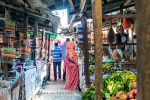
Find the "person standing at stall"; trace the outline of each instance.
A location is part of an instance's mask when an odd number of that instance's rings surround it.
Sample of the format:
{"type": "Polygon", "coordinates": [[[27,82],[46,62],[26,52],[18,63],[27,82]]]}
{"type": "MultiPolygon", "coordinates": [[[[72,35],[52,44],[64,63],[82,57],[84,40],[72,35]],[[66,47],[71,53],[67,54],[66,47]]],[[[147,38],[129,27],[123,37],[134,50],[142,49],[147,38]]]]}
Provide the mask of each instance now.
{"type": "MultiPolygon", "coordinates": [[[[66,56],[66,49],[67,51],[66,43],[70,41],[69,37],[68,39],[67,37],[65,43],[61,46],[62,50],[62,58],[63,62],[65,62],[66,56]]],[[[65,64],[63,64],[63,78],[64,82],[66,79],[66,75],[65,64]]]]}
{"type": "Polygon", "coordinates": [[[58,43],[54,43],[54,47],[51,51],[51,54],[53,58],[53,62],[54,72],[54,80],[57,80],[57,65],[58,67],[58,75],[60,80],[61,78],[61,62],[62,50],[58,45],[58,43]]]}
{"type": "Polygon", "coordinates": [[[66,57],[66,63],[65,61],[66,67],[66,84],[65,89],[68,90],[73,90],[77,88],[79,79],[79,75],[78,62],[78,58],[77,54],[74,50],[74,44],[71,43],[73,42],[67,42],[66,44],[67,48],[66,57]]]}

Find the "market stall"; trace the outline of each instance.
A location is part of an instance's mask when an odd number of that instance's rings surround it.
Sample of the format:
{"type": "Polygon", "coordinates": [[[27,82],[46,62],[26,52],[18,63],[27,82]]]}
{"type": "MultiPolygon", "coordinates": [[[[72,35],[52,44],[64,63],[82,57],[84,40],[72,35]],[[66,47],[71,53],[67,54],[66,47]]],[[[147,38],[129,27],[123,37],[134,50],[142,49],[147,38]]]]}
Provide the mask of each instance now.
{"type": "MultiPolygon", "coordinates": [[[[36,20],[37,16],[34,21],[34,25],[31,25],[31,20],[33,20],[34,16],[28,16],[28,14],[24,14],[23,12],[18,12],[20,15],[20,13],[24,16],[19,16],[23,19],[22,21],[24,22],[23,25],[18,22],[18,19],[15,19],[11,16],[12,14],[9,7],[5,9],[5,7],[3,8],[4,7],[0,8],[5,10],[5,19],[0,23],[5,23],[3,24],[5,25],[0,27],[0,75],[0,90],[3,96],[0,96],[0,99],[8,98],[4,100],[28,100],[32,99],[33,96],[36,95],[42,86],[42,85],[46,84],[47,79],[45,78],[51,73],[47,74],[47,69],[49,65],[49,55],[47,55],[47,53],[46,49],[50,46],[50,41],[48,45],[47,43],[47,48],[44,47],[46,36],[45,37],[46,32],[44,23],[39,25],[39,24],[40,23],[36,20]],[[40,28],[41,26],[40,25],[43,25],[42,29],[40,28]]],[[[50,38],[50,34],[48,38],[49,40],[50,38]]],[[[47,33],[53,33],[51,32],[47,31],[49,32],[47,33]]],[[[47,27],[49,27],[48,24],[47,27]]]]}
{"type": "MultiPolygon", "coordinates": [[[[127,8],[124,13],[124,14],[117,15],[113,14],[109,15],[102,15],[101,17],[102,12],[99,11],[101,2],[99,1],[94,1],[92,5],[93,5],[92,13],[93,13],[92,17],[89,17],[93,18],[92,25],[93,23],[95,27],[91,27],[87,19],[89,16],[86,11],[86,4],[83,3],[82,7],[84,8],[80,10],[81,15],[82,13],[81,20],[82,25],[77,24],[74,34],[76,34],[77,42],[79,50],[83,54],[79,54],[79,62],[80,87],[84,93],[83,92],[82,100],[103,100],[101,99],[108,100],[118,100],[116,99],[123,100],[132,99],[136,99],[136,94],[137,90],[136,83],[137,68],[136,61],[137,54],[136,52],[137,50],[136,33],[133,26],[137,26],[135,24],[135,15],[130,13],[129,9],[127,8]],[[88,34],[93,32],[94,37],[95,38],[91,39],[91,36],[88,34]],[[118,96],[119,91],[122,91],[122,95],[118,96]],[[101,20],[101,19],[103,19],[103,26],[101,20]],[[117,79],[122,76],[122,79],[117,79]],[[107,24],[106,25],[105,20],[107,20],[107,24]],[[121,86],[123,87],[118,87],[121,86]],[[101,93],[100,91],[101,88],[101,93]]],[[[111,9],[110,12],[111,14],[111,9]]]]}

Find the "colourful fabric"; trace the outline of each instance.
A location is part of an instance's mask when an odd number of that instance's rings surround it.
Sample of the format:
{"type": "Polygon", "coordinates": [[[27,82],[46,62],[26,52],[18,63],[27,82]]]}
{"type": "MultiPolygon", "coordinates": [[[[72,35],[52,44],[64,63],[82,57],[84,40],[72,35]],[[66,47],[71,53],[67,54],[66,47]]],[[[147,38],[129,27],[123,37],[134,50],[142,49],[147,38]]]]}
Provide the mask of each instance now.
{"type": "Polygon", "coordinates": [[[69,61],[67,57],[64,61],[64,72],[66,70],[66,66],[69,65],[69,61]]]}
{"type": "MultiPolygon", "coordinates": [[[[66,85],[65,89],[68,90],[72,90],[76,89],[76,88],[78,84],[79,78],[79,74],[78,67],[72,62],[68,60],[66,67],[66,85]]],[[[77,63],[78,60],[77,55],[73,55],[75,54],[70,50],[68,50],[68,57],[72,57],[77,63]]]]}
{"type": "Polygon", "coordinates": [[[67,47],[66,54],[66,59],[64,61],[64,70],[66,70],[66,67],[69,63],[67,55],[68,56],[69,55],[69,51],[70,51],[74,54],[72,55],[77,55],[77,53],[73,50],[74,46],[75,45],[71,42],[70,41],[66,42],[66,49],[67,47]]]}

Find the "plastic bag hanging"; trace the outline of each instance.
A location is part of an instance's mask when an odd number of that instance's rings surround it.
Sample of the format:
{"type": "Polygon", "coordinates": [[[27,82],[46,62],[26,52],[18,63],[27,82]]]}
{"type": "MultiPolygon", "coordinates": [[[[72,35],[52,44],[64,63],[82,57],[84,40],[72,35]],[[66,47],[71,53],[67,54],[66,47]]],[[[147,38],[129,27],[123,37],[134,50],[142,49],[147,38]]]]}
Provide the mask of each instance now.
{"type": "MultiPolygon", "coordinates": [[[[132,22],[130,21],[133,21],[129,18],[124,18],[123,21],[123,27],[124,29],[128,29],[132,27],[132,22]]],[[[128,7],[126,10],[126,14],[130,14],[131,13],[128,7]]]]}
{"type": "Polygon", "coordinates": [[[131,23],[130,19],[126,18],[123,20],[123,27],[124,29],[128,29],[131,28],[131,23]]]}

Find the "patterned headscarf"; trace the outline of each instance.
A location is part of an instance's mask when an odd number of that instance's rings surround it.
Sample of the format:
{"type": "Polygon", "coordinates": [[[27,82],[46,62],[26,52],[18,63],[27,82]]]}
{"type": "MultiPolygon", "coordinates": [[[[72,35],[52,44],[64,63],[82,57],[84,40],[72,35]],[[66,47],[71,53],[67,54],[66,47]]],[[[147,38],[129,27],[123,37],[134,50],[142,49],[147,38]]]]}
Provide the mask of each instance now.
{"type": "Polygon", "coordinates": [[[66,43],[67,50],[66,54],[67,56],[69,51],[71,51],[74,55],[78,55],[77,54],[74,50],[73,47],[74,49],[74,44],[73,43],[69,41],[69,42],[66,43]]]}

